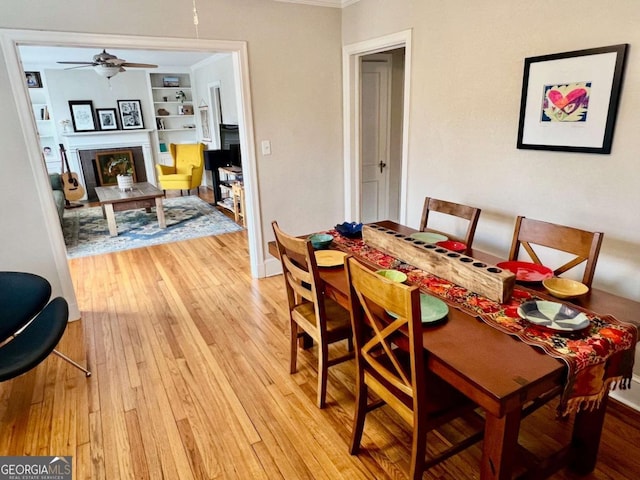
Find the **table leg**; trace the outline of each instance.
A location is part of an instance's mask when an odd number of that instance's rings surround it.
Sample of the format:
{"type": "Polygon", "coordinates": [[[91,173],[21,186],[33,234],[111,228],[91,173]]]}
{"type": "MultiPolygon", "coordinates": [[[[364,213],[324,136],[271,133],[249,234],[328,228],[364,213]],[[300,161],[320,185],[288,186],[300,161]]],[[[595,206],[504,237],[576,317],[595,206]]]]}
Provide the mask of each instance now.
{"type": "Polygon", "coordinates": [[[166,222],[163,207],[162,197],[158,197],[155,199],[156,207],[156,211],[159,227],[163,229],[166,228],[166,222]]]}
{"type": "Polygon", "coordinates": [[[103,206],[107,221],[109,230],[110,236],[118,236],[113,204],[109,203],[103,206]]]}
{"type": "Polygon", "coordinates": [[[595,468],[604,421],[608,399],[608,394],[602,400],[599,408],[592,411],[579,411],[576,415],[573,428],[572,443],[573,454],[571,464],[571,468],[578,473],[582,475],[588,474],[595,468]]]}
{"type": "Polygon", "coordinates": [[[499,480],[511,479],[514,460],[516,452],[519,429],[521,417],[521,411],[517,409],[499,418],[486,412],[484,443],[481,464],[480,478],[484,480],[492,479],[499,480]]]}

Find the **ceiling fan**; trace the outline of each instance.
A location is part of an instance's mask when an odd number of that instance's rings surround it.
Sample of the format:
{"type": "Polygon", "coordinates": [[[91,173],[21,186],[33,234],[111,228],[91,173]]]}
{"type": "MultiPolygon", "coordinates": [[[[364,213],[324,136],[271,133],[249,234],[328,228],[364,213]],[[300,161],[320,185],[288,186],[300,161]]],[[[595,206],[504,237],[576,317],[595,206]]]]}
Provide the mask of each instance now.
{"type": "Polygon", "coordinates": [[[61,64],[78,65],[75,67],[70,67],[69,69],[92,67],[99,74],[109,79],[121,72],[126,71],[124,67],[131,68],[157,68],[157,65],[151,64],[126,62],[127,61],[109,53],[104,48],[101,53],[94,55],[92,61],[58,61],[57,63],[61,64]]]}

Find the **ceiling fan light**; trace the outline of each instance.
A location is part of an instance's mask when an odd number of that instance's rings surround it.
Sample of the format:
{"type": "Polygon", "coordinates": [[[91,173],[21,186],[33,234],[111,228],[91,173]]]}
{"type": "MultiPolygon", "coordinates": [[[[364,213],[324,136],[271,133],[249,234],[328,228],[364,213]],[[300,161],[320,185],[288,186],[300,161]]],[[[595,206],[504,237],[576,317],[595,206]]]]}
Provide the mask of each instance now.
{"type": "Polygon", "coordinates": [[[95,72],[104,77],[109,79],[116,75],[121,71],[121,67],[119,66],[97,65],[93,67],[95,72]]]}

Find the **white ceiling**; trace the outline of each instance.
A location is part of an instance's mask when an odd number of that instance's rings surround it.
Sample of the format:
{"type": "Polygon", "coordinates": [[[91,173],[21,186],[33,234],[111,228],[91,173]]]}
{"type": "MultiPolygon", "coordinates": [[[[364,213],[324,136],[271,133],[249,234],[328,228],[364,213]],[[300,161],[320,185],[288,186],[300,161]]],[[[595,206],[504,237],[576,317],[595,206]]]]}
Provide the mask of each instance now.
{"type": "MultiPolygon", "coordinates": [[[[54,68],[69,68],[71,65],[62,65],[55,62],[62,61],[92,61],[94,55],[100,53],[102,49],[93,47],[86,48],[44,46],[19,46],[20,56],[25,67],[54,68]]],[[[121,59],[134,63],[147,63],[172,67],[189,67],[205,59],[212,57],[214,54],[206,52],[188,52],[117,49],[111,49],[106,50],[121,59]]]]}

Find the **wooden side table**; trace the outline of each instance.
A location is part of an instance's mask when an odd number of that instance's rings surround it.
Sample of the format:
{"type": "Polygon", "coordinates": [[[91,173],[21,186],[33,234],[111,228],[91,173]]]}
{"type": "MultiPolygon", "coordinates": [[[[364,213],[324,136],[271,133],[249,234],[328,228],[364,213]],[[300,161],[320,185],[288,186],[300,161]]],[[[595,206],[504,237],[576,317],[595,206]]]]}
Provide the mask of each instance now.
{"type": "Polygon", "coordinates": [[[239,223],[241,217],[242,219],[242,225],[245,226],[245,206],[244,187],[242,183],[237,182],[232,185],[232,194],[234,217],[236,222],[239,223]]]}

